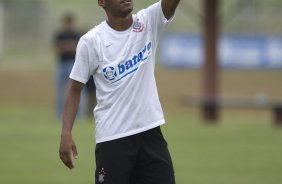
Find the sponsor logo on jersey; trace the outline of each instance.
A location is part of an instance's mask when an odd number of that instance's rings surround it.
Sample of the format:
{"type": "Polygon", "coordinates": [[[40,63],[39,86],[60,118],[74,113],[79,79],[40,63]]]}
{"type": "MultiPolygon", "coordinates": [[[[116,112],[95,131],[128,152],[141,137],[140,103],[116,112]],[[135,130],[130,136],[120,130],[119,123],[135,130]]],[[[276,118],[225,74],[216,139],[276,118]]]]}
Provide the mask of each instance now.
{"type": "Polygon", "coordinates": [[[144,24],[138,21],[140,20],[138,18],[135,22],[134,20],[133,27],[133,31],[136,32],[143,32],[144,26],[144,24]]]}
{"type": "Polygon", "coordinates": [[[104,68],[103,70],[105,78],[111,81],[115,79],[117,77],[117,73],[115,69],[116,68],[109,66],[111,67],[104,68]]]}
{"type": "Polygon", "coordinates": [[[147,44],[146,44],[140,52],[129,59],[126,60],[120,63],[116,66],[108,66],[102,69],[105,79],[107,80],[111,83],[114,83],[119,81],[123,79],[127,76],[132,74],[137,71],[141,63],[148,61],[148,58],[152,51],[152,43],[150,42],[147,44]]]}

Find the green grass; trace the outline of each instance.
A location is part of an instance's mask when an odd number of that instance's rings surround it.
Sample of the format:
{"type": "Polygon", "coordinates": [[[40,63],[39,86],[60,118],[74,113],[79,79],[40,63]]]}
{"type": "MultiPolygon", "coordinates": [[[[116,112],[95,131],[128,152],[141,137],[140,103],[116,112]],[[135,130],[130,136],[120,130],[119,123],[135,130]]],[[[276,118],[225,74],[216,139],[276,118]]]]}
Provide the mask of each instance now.
{"type": "MultiPolygon", "coordinates": [[[[167,120],[167,124],[163,127],[163,131],[169,144],[175,167],[177,182],[179,184],[239,184],[281,184],[282,180],[282,161],[281,157],[282,153],[282,129],[274,127],[266,119],[264,114],[256,111],[257,116],[251,113],[240,114],[245,116],[239,116],[235,113],[226,113],[219,125],[209,126],[203,124],[196,114],[184,115],[168,114],[167,120]]],[[[70,171],[63,166],[58,157],[58,150],[60,130],[60,123],[52,117],[52,112],[50,108],[46,107],[28,107],[22,108],[11,105],[12,106],[0,107],[0,139],[1,153],[0,176],[0,184],[45,184],[58,183],[62,184],[93,183],[93,174],[95,169],[94,152],[94,123],[90,120],[77,122],[74,129],[74,136],[79,152],[79,158],[76,162],[76,168],[70,171]]]]}
{"type": "Polygon", "coordinates": [[[270,126],[261,121],[253,123],[252,117],[246,117],[245,121],[239,122],[229,119],[229,121],[216,126],[205,126],[196,121],[191,123],[187,118],[177,119],[172,118],[171,122],[176,122],[169,128],[175,131],[168,135],[168,138],[172,144],[170,145],[174,157],[178,183],[182,184],[187,183],[211,184],[227,183],[231,184],[242,183],[259,183],[263,184],[268,183],[282,183],[281,173],[282,169],[281,155],[282,151],[281,146],[281,131],[270,126]]]}

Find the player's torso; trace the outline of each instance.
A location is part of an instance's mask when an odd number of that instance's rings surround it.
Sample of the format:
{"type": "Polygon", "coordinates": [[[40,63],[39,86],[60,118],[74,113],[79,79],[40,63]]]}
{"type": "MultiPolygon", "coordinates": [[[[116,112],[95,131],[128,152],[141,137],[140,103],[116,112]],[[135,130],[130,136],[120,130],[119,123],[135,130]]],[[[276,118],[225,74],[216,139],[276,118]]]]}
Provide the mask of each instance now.
{"type": "Polygon", "coordinates": [[[153,50],[155,45],[153,36],[151,33],[151,27],[146,20],[139,17],[133,16],[133,25],[127,30],[122,32],[118,32],[112,29],[104,21],[104,27],[103,32],[100,37],[99,54],[99,68],[96,74],[102,75],[104,79],[107,82],[111,84],[116,83],[127,78],[128,78],[140,69],[140,67],[145,67],[142,65],[149,65],[153,66],[154,59],[153,54],[153,50]]]}

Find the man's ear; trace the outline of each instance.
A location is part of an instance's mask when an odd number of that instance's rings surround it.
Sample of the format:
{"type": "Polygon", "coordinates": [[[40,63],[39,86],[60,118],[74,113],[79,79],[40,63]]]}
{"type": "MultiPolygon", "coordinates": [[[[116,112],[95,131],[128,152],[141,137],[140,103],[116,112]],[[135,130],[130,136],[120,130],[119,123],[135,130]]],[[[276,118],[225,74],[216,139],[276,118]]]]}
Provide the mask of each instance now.
{"type": "Polygon", "coordinates": [[[105,6],[105,0],[98,0],[98,4],[99,6],[104,8],[105,6]]]}

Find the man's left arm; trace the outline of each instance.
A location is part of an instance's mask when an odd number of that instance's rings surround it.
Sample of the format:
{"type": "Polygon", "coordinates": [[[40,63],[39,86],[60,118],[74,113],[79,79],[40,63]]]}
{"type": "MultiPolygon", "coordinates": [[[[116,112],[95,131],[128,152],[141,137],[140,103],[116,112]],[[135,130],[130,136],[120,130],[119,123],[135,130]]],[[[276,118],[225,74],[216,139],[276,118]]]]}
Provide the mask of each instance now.
{"type": "Polygon", "coordinates": [[[162,9],[165,17],[168,21],[173,16],[178,5],[180,1],[181,0],[162,0],[161,3],[162,9]]]}

